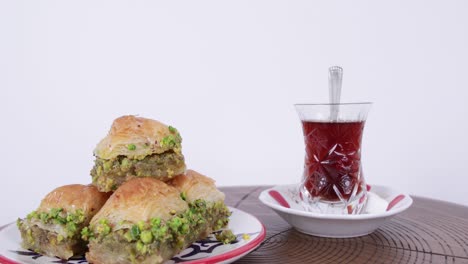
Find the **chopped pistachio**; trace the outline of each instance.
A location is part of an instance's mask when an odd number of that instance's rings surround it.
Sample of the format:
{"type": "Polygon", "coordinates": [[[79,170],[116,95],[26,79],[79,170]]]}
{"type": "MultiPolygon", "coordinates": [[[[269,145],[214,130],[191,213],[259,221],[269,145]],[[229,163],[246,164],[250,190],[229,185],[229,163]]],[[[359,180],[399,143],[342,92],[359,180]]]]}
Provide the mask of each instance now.
{"type": "Polygon", "coordinates": [[[152,228],[152,233],[155,239],[160,241],[164,240],[167,236],[168,234],[168,230],[167,226],[163,226],[159,228],[152,228]]]}
{"type": "Polygon", "coordinates": [[[152,243],[153,239],[153,235],[152,235],[151,231],[146,231],[148,230],[141,232],[140,238],[143,243],[148,244],[152,243]]]}
{"type": "Polygon", "coordinates": [[[231,230],[223,230],[223,231],[215,235],[217,240],[223,243],[224,244],[228,244],[236,240],[236,236],[233,234],[231,230]]]}
{"type": "Polygon", "coordinates": [[[103,164],[103,166],[104,172],[108,172],[112,167],[113,163],[112,161],[105,161],[103,164]]]}
{"type": "Polygon", "coordinates": [[[137,225],[133,225],[130,230],[131,236],[133,240],[138,240],[140,235],[140,230],[138,226],[137,225]]]}
{"type": "Polygon", "coordinates": [[[50,218],[55,218],[64,210],[61,208],[52,208],[49,213],[50,218]]]}
{"type": "Polygon", "coordinates": [[[156,228],[160,227],[161,223],[161,219],[159,218],[152,218],[151,221],[151,226],[156,228]]]}
{"type": "Polygon", "coordinates": [[[96,231],[99,235],[104,236],[110,233],[111,232],[111,228],[107,220],[108,219],[101,219],[99,222],[99,223],[96,228],[96,231]]]}
{"type": "Polygon", "coordinates": [[[128,230],[124,235],[124,237],[128,242],[132,242],[134,240],[130,230],[128,230]]]}
{"type": "Polygon", "coordinates": [[[183,242],[185,242],[185,238],[183,236],[179,236],[177,239],[176,246],[178,248],[182,248],[185,243],[183,242]]]}
{"type": "Polygon", "coordinates": [[[168,127],[168,128],[171,133],[173,133],[177,132],[176,128],[175,128],[171,126],[168,127]]]}
{"type": "Polygon", "coordinates": [[[66,217],[57,216],[57,218],[53,219],[53,222],[56,224],[66,224],[67,222],[67,221],[66,217]]]}
{"type": "Polygon", "coordinates": [[[38,218],[38,215],[36,211],[34,211],[32,212],[27,215],[27,219],[30,220],[33,218],[38,218]]]}
{"type": "Polygon", "coordinates": [[[75,223],[73,222],[68,222],[66,225],[67,231],[72,234],[76,232],[77,231],[77,227],[75,223]]]}
{"type": "Polygon", "coordinates": [[[146,223],[143,221],[139,221],[137,224],[138,227],[141,232],[143,230],[146,229],[146,223]]]}
{"type": "Polygon", "coordinates": [[[46,223],[49,218],[48,214],[45,212],[41,212],[39,215],[40,220],[45,223],[46,223]]]}
{"type": "Polygon", "coordinates": [[[84,227],[81,232],[81,235],[82,239],[86,241],[94,237],[93,233],[92,232],[88,227],[84,227]]]}
{"type": "Polygon", "coordinates": [[[26,231],[28,243],[32,244],[34,243],[34,239],[32,235],[32,231],[33,230],[29,229],[26,231]]]}
{"type": "Polygon", "coordinates": [[[162,147],[173,148],[177,146],[177,142],[176,137],[175,138],[172,134],[165,137],[161,140],[160,145],[162,147]]]}
{"type": "Polygon", "coordinates": [[[125,158],[121,161],[121,168],[129,168],[130,166],[130,164],[129,159],[125,158]]]}
{"type": "Polygon", "coordinates": [[[98,165],[97,170],[96,172],[99,177],[102,173],[102,169],[103,170],[101,166],[99,166],[98,165]]]}
{"type": "Polygon", "coordinates": [[[185,234],[184,235],[188,233],[189,233],[190,228],[189,225],[190,224],[184,223],[180,229],[181,234],[185,234]]]}
{"type": "Polygon", "coordinates": [[[136,150],[136,145],[134,144],[129,144],[128,146],[127,144],[127,149],[129,150],[133,150],[131,151],[136,150]]]}
{"type": "Polygon", "coordinates": [[[142,241],[138,241],[136,245],[136,247],[137,251],[143,254],[145,254],[147,251],[147,246],[143,244],[143,242],[142,241]]]}
{"type": "Polygon", "coordinates": [[[167,223],[170,229],[171,228],[174,232],[178,231],[180,226],[182,226],[182,221],[180,217],[177,216],[173,218],[167,223]]]}

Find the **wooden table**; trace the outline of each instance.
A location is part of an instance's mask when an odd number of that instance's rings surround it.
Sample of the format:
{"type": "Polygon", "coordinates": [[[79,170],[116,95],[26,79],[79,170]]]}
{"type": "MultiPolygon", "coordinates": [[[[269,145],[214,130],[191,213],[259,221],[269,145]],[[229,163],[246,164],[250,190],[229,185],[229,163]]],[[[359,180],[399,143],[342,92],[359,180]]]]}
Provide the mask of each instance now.
{"type": "Polygon", "coordinates": [[[396,217],[372,234],[363,237],[343,239],[320,238],[303,234],[295,230],[272,210],[261,203],[258,199],[260,192],[268,187],[265,186],[255,186],[251,187],[228,187],[220,188],[225,192],[227,204],[255,215],[265,225],[267,232],[264,242],[254,251],[235,263],[468,263],[468,207],[446,202],[417,197],[413,197],[414,203],[408,210],[396,217]]]}

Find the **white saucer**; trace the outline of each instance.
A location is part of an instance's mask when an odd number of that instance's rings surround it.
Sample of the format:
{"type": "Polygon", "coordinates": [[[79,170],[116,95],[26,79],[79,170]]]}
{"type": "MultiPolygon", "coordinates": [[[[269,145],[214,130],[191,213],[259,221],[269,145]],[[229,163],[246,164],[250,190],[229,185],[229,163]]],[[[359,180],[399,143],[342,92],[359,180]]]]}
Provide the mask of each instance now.
{"type": "Polygon", "coordinates": [[[413,201],[409,195],[400,192],[389,187],[373,185],[370,191],[384,200],[389,204],[388,209],[381,212],[366,213],[357,215],[344,215],[324,214],[304,211],[295,202],[291,194],[297,192],[298,185],[283,185],[264,190],[259,197],[260,201],[271,208],[294,228],[303,233],[322,237],[345,238],[363,236],[371,233],[377,229],[394,216],[402,212],[410,207],[413,201]],[[270,193],[274,195],[275,191],[277,197],[279,193],[281,197],[275,199],[270,193]]]}

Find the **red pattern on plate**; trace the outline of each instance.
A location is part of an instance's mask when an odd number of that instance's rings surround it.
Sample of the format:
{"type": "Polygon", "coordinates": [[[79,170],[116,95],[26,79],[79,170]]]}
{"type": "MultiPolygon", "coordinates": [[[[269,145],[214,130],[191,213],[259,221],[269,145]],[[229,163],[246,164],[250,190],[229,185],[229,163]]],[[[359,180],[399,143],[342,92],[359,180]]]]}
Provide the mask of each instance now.
{"type": "Polygon", "coordinates": [[[4,257],[5,256],[0,255],[0,263],[5,264],[20,264],[22,263],[15,262],[4,257]]]}

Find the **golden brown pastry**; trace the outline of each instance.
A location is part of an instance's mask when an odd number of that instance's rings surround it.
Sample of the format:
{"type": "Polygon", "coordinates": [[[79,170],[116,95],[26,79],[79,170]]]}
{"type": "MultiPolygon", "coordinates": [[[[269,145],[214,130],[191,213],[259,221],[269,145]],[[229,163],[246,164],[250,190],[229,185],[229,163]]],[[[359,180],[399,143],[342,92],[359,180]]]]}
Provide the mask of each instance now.
{"type": "MultiPolygon", "coordinates": [[[[196,203],[199,201],[204,201],[208,207],[219,206],[220,204],[224,204],[225,195],[216,188],[214,180],[193,170],[189,170],[184,174],[176,177],[167,183],[175,187],[176,187],[188,203],[196,203]]],[[[216,234],[216,239],[224,243],[229,243],[237,239],[230,229],[226,229],[216,234]]],[[[212,230],[207,230],[206,236],[213,231],[215,231],[219,228],[215,228],[212,230]]]]}
{"type": "MultiPolygon", "coordinates": [[[[118,189],[114,193],[102,209],[92,220],[89,228],[83,229],[82,237],[89,240],[89,252],[85,255],[88,261],[96,264],[119,263],[161,263],[169,259],[198,239],[206,237],[210,233],[227,225],[230,213],[222,199],[215,202],[210,202],[200,199],[190,201],[176,188],[153,178],[148,177],[144,178],[135,178],[126,182],[118,189]]],[[[208,188],[205,190],[219,192],[215,189],[208,188]]],[[[198,184],[207,184],[208,182],[198,184]]]]}
{"type": "Polygon", "coordinates": [[[17,224],[21,234],[23,247],[48,256],[56,256],[63,259],[67,259],[77,254],[83,254],[86,249],[86,243],[81,238],[81,230],[88,225],[92,218],[104,204],[108,198],[110,194],[103,193],[99,192],[95,186],[89,185],[72,184],[57,188],[48,194],[42,201],[38,209],[29,214],[25,219],[18,219],[17,224]]]}
{"type": "Polygon", "coordinates": [[[198,198],[207,202],[224,202],[225,195],[216,188],[214,180],[195,171],[191,170],[187,170],[187,172],[183,175],[178,176],[169,182],[169,184],[177,188],[180,192],[184,194],[187,202],[191,202],[196,201],[198,198]]]}
{"type": "Polygon", "coordinates": [[[106,219],[109,225],[120,225],[122,220],[135,223],[142,220],[148,220],[152,218],[159,218],[162,220],[166,220],[172,217],[176,214],[186,211],[188,207],[187,203],[180,197],[180,193],[173,187],[169,186],[163,182],[150,178],[137,178],[129,181],[123,185],[112,195],[106,204],[91,221],[91,225],[98,223],[99,219],[106,219]]]}
{"type": "Polygon", "coordinates": [[[107,136],[99,142],[94,151],[96,157],[94,166],[91,172],[93,180],[93,184],[97,186],[99,190],[107,192],[118,188],[121,184],[130,179],[136,177],[152,177],[164,181],[184,172],[186,167],[184,157],[181,151],[181,143],[182,139],[178,131],[173,127],[151,119],[129,115],[120,117],[115,120],[107,136]]]}

